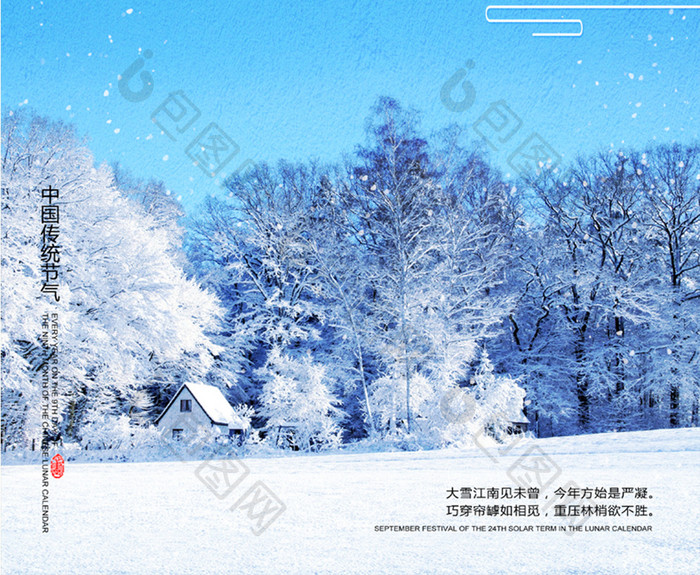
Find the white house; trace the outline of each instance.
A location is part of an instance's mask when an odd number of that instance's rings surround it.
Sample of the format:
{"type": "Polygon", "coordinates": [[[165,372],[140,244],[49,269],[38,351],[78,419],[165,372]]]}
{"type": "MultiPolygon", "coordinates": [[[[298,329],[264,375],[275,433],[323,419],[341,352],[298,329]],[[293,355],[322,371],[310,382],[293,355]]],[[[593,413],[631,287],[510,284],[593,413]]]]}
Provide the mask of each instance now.
{"type": "Polygon", "coordinates": [[[164,410],[154,422],[165,436],[177,440],[189,431],[193,431],[202,426],[217,428],[223,436],[244,436],[248,430],[248,423],[237,415],[220,390],[214,386],[202,384],[184,383],[175,394],[164,410]]]}
{"type": "Polygon", "coordinates": [[[520,434],[528,431],[529,421],[525,415],[523,410],[524,406],[522,399],[513,401],[509,404],[507,413],[509,424],[507,431],[510,434],[520,434]]]}

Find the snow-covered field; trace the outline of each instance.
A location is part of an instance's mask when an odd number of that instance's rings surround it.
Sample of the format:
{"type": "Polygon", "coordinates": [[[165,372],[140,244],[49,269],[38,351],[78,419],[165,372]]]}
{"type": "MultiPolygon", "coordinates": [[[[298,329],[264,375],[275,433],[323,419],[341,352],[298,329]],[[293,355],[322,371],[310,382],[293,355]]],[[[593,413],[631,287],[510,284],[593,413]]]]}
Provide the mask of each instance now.
{"type": "Polygon", "coordinates": [[[567,573],[692,574],[699,573],[700,429],[683,429],[523,441],[509,453],[492,459],[478,449],[404,453],[355,453],[244,460],[251,473],[227,497],[220,500],[195,474],[199,462],[67,464],[64,477],[50,482],[50,533],[41,533],[41,472],[39,466],[2,466],[2,573],[139,573],[206,574],[323,573],[474,573],[505,574],[567,573]],[[652,518],[592,518],[583,525],[652,525],[652,532],[474,532],[473,525],[564,525],[552,517],[528,518],[447,517],[447,488],[513,486],[507,470],[536,444],[562,471],[547,492],[572,481],[582,487],[647,487],[653,498],[647,501],[652,518]],[[243,509],[229,509],[258,480],[265,482],[287,508],[259,537],[250,532],[255,523],[243,509]],[[378,532],[374,525],[456,526],[457,531],[378,532]]]}

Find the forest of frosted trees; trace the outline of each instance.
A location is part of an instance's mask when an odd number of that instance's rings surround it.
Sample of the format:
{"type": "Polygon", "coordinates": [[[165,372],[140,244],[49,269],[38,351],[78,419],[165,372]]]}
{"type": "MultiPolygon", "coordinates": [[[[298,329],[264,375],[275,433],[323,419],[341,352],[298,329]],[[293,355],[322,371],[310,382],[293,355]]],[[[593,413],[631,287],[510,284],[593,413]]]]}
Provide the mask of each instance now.
{"type": "Polygon", "coordinates": [[[561,168],[533,173],[515,182],[506,179],[459,126],[429,136],[421,131],[416,113],[385,97],[369,113],[365,140],[336,165],[315,162],[264,164],[227,180],[225,189],[188,218],[161,182],[137,180],[119,166],[96,166],[92,155],[71,127],[17,111],[4,114],[2,131],[2,445],[24,447],[40,428],[39,375],[46,358],[40,339],[42,316],[47,310],[60,313],[60,430],[64,439],[93,447],[109,447],[150,432],[150,426],[182,381],[217,385],[254,429],[252,439],[264,442],[267,429],[293,427],[296,448],[315,449],[361,440],[423,448],[467,444],[475,433],[503,434],[522,405],[534,434],[543,436],[697,425],[700,394],[700,147],[669,143],[642,150],[607,151],[580,158],[561,168]],[[63,209],[61,299],[56,303],[40,292],[40,189],[50,184],[60,189],[63,209]]]}

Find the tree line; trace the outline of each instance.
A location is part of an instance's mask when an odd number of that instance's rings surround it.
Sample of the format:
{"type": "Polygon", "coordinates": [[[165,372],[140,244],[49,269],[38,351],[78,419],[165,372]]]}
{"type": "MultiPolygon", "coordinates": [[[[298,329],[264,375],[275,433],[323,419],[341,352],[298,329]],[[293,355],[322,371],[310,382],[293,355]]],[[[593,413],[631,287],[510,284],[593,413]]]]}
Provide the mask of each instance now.
{"type": "Polygon", "coordinates": [[[427,446],[465,443],[482,430],[499,437],[523,408],[533,431],[540,436],[697,425],[700,372],[700,155],[699,145],[663,144],[643,150],[608,151],[580,158],[565,168],[538,171],[511,182],[493,167],[481,146],[465,141],[465,131],[453,126],[429,137],[421,131],[417,113],[383,97],[370,112],[365,142],[334,166],[314,161],[264,164],[226,181],[227,196],[209,199],[183,232],[179,206],[158,182],[137,182],[118,167],[94,169],[90,156],[68,128],[37,120],[4,122],[3,197],[4,371],[3,401],[28,416],[16,394],[31,392],[38,292],[27,262],[36,257],[34,188],[42,181],[57,179],[76,199],[64,281],[71,294],[63,305],[76,330],[65,340],[66,384],[77,393],[63,425],[79,439],[81,427],[105,417],[127,414],[135,426],[154,420],[179,381],[198,380],[220,387],[260,432],[281,427],[294,429],[290,442],[305,450],[363,438],[427,446]]]}

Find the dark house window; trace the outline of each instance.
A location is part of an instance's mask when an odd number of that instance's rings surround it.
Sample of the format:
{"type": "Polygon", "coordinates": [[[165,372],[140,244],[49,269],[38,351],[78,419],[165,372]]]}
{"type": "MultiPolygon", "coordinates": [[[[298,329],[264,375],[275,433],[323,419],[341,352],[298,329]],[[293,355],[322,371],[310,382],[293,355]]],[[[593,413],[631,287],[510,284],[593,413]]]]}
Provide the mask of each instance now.
{"type": "Polygon", "coordinates": [[[192,410],[192,400],[186,399],[180,401],[180,411],[183,412],[191,412],[192,410]]]}
{"type": "Polygon", "coordinates": [[[182,438],[182,435],[183,429],[172,429],[172,439],[174,440],[178,440],[182,438]]]}

